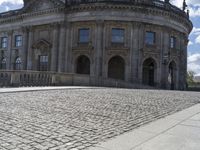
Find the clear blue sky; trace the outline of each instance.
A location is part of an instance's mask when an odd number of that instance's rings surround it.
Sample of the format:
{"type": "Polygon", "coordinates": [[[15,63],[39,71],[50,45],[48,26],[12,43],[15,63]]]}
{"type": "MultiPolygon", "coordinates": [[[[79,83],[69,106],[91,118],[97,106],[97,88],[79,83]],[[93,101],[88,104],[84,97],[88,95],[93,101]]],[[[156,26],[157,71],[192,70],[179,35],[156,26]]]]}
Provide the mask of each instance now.
{"type": "MultiPolygon", "coordinates": [[[[194,28],[191,34],[190,35],[190,40],[188,48],[188,70],[193,71],[198,75],[200,76],[200,0],[186,0],[188,7],[190,11],[190,18],[192,21],[194,25],[194,28]]],[[[14,9],[21,8],[23,5],[23,0],[0,0],[0,12],[6,11],[14,9]]],[[[180,8],[182,7],[183,0],[171,0],[171,4],[172,3],[175,5],[180,8]]]]}

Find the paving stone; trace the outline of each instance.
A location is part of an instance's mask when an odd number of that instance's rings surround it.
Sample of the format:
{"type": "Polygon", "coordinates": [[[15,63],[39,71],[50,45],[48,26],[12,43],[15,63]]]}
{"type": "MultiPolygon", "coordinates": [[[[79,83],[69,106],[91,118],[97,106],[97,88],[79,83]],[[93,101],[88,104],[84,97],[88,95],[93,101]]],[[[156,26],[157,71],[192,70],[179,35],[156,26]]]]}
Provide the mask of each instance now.
{"type": "Polygon", "coordinates": [[[5,150],[3,149],[15,150],[19,149],[60,150],[58,149],[66,150],[82,150],[94,146],[98,143],[132,130],[147,123],[177,112],[194,105],[200,102],[200,93],[194,92],[165,91],[159,90],[158,91],[148,90],[114,89],[110,88],[103,88],[99,89],[72,89],[48,91],[39,91],[10,93],[0,93],[0,149],[5,150]]]}

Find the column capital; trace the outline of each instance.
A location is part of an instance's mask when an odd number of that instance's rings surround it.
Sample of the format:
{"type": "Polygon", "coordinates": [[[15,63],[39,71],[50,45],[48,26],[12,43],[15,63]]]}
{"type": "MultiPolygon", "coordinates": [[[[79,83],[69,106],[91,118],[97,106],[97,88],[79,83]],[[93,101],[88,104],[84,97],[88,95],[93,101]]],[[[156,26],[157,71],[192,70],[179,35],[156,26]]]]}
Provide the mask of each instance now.
{"type": "Polygon", "coordinates": [[[7,35],[10,36],[13,34],[13,30],[10,30],[5,33],[9,34],[7,35]]]}
{"type": "Polygon", "coordinates": [[[59,25],[59,22],[54,22],[50,24],[50,28],[54,29],[59,27],[60,23],[59,25]]]}

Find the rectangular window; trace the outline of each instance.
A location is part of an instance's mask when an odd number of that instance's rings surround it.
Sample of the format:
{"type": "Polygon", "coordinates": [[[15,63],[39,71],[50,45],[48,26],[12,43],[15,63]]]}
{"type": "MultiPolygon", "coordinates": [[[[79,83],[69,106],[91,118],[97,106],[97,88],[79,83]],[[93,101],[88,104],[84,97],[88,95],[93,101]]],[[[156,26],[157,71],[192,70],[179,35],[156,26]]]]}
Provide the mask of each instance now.
{"type": "Polygon", "coordinates": [[[176,48],[176,37],[171,36],[170,39],[170,48],[176,48]]]}
{"type": "Polygon", "coordinates": [[[156,41],[156,36],[155,32],[153,32],[147,31],[145,37],[145,44],[152,45],[154,45],[156,41]]]}
{"type": "Polygon", "coordinates": [[[18,47],[22,46],[22,36],[20,35],[16,35],[15,38],[15,46],[18,47]]]}
{"type": "Polygon", "coordinates": [[[40,55],[42,56],[39,56],[39,71],[48,71],[48,56],[44,55],[40,55]]]}
{"type": "Polygon", "coordinates": [[[117,28],[113,28],[112,31],[112,43],[124,43],[125,31],[124,29],[117,28]]]}
{"type": "Polygon", "coordinates": [[[79,43],[89,43],[89,38],[90,30],[87,28],[82,28],[84,29],[79,29],[79,43]]]}
{"type": "Polygon", "coordinates": [[[7,48],[8,44],[8,38],[6,37],[2,37],[1,40],[1,48],[7,48]]]}

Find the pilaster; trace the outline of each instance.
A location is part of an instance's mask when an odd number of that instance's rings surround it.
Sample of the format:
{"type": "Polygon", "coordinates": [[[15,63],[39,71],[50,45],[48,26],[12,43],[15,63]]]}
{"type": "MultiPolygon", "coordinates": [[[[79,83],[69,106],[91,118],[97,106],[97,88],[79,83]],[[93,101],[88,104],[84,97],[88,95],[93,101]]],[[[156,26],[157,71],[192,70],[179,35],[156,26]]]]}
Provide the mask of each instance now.
{"type": "Polygon", "coordinates": [[[65,64],[63,63],[65,63],[64,59],[65,61],[65,50],[66,42],[65,44],[66,40],[66,33],[65,22],[62,22],[60,26],[60,30],[59,43],[59,48],[58,63],[58,72],[64,72],[64,68],[65,64]]]}
{"type": "Polygon", "coordinates": [[[98,76],[102,76],[102,70],[103,60],[102,62],[103,58],[102,60],[103,54],[103,35],[104,21],[102,20],[97,20],[96,24],[96,28],[95,32],[96,36],[95,46],[96,50],[95,48],[96,53],[95,54],[95,75],[98,76]]]}
{"type": "Polygon", "coordinates": [[[59,31],[59,26],[56,22],[55,24],[52,24],[53,34],[53,38],[51,52],[51,68],[50,70],[54,72],[58,71],[57,70],[58,62],[57,58],[58,60],[58,45],[59,31]]]}
{"type": "Polygon", "coordinates": [[[32,67],[33,61],[32,63],[33,59],[32,60],[33,52],[33,47],[32,49],[33,41],[33,27],[28,27],[28,45],[27,60],[27,70],[32,70],[33,65],[32,67]]]}
{"type": "Polygon", "coordinates": [[[9,31],[7,32],[8,38],[8,47],[7,60],[7,65],[6,66],[8,70],[11,70],[12,66],[12,57],[11,59],[12,53],[12,43],[13,37],[12,39],[13,33],[13,31],[9,31]]]}

